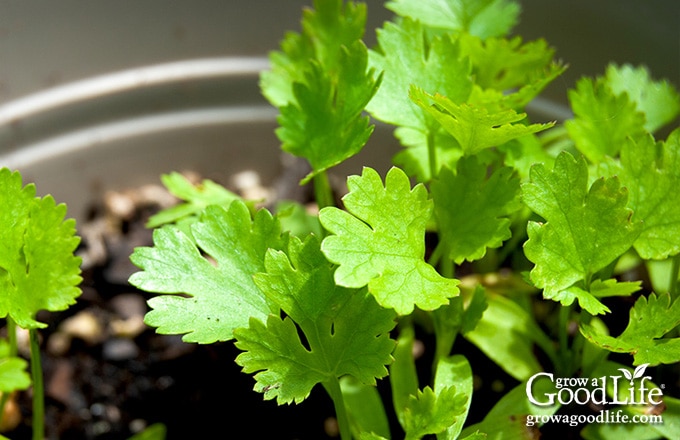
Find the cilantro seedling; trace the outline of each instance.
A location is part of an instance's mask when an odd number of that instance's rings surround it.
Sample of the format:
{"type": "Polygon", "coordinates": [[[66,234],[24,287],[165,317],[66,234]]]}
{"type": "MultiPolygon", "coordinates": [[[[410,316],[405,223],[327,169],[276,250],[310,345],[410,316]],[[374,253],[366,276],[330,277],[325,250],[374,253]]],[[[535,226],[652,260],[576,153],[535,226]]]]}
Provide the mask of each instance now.
{"type": "Polygon", "coordinates": [[[22,363],[16,356],[16,338],[12,335],[16,325],[29,330],[30,340],[31,374],[33,390],[33,439],[44,438],[44,411],[43,382],[38,330],[47,326],[35,318],[39,310],[58,311],[67,309],[80,294],[80,258],[73,254],[80,240],[75,234],[75,220],[64,220],[67,207],[63,204],[57,205],[51,196],[35,197],[35,187],[32,183],[23,187],[21,174],[2,167],[0,174],[0,292],[0,316],[7,319],[11,345],[3,365],[6,380],[11,379],[10,383],[2,383],[2,390],[26,388],[26,379],[21,371],[22,363]]]}
{"type": "MultiPolygon", "coordinates": [[[[302,403],[320,383],[334,402],[341,439],[384,439],[392,436],[416,439],[435,434],[440,439],[524,438],[540,428],[527,426],[527,416],[554,415],[561,405],[539,406],[527,400],[527,381],[541,371],[567,378],[610,370],[609,352],[632,354],[633,373],[622,367],[627,379],[641,376],[647,366],[679,363],[677,327],[680,322],[680,222],[677,191],[680,129],[659,141],[654,134],[680,114],[680,96],[670,83],[654,80],[644,67],[610,65],[602,78],[582,78],[568,94],[574,117],[565,122],[533,121],[525,106],[566,69],[545,40],[526,41],[508,34],[518,19],[519,3],[511,0],[392,0],[385,5],[398,15],[378,29],[376,47],[365,46],[366,5],[336,0],[318,1],[303,13],[301,33],[288,33],[261,78],[262,94],[280,111],[278,135],[283,151],[306,158],[312,171],[300,184],[313,182],[319,215],[312,216],[295,205],[273,213],[232,196],[212,198],[174,178],[164,177],[167,186],[182,190],[186,203],[154,218],[178,219],[178,213],[191,213],[191,221],[154,230],[154,247],[138,248],[130,258],[141,270],[129,279],[138,288],[162,294],[151,299],[146,321],[161,333],[182,334],[186,342],[233,341],[242,352],[235,361],[255,379],[255,391],[279,404],[302,403]],[[404,148],[392,160],[397,165],[383,173],[370,167],[347,179],[347,191],[337,206],[326,171],[360,151],[373,132],[369,116],[391,126],[404,148]],[[474,367],[456,343],[459,334],[516,381],[489,412],[472,425],[467,420],[472,404],[474,367]],[[644,268],[651,260],[670,261],[666,294],[655,294],[633,268],[644,268]],[[616,299],[636,295],[627,328],[616,337],[609,334],[604,318],[621,316],[616,299]],[[427,333],[429,366],[415,359],[416,335],[427,333]],[[386,405],[376,388],[377,380],[390,380],[391,405],[386,405]]],[[[679,436],[680,405],[668,395],[665,426],[641,425],[645,438],[679,436]]],[[[553,382],[536,381],[535,393],[555,393],[553,382]]]]}

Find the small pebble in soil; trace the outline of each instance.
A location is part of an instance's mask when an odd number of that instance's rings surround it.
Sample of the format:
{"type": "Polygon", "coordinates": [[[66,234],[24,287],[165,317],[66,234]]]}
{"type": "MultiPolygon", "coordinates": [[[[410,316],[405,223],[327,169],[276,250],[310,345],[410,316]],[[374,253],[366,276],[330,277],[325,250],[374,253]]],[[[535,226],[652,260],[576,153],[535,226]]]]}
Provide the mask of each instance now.
{"type": "Polygon", "coordinates": [[[111,300],[110,304],[116,316],[109,323],[109,330],[111,334],[117,337],[135,338],[148,328],[144,322],[144,316],[147,311],[147,307],[144,298],[138,294],[131,293],[129,294],[121,294],[116,296],[111,300]]]}
{"type": "Polygon", "coordinates": [[[46,383],[46,395],[68,406],[72,404],[72,395],[74,368],[69,360],[64,359],[60,359],[56,361],[51,374],[46,383]]]}
{"type": "Polygon", "coordinates": [[[252,170],[246,170],[234,175],[231,180],[232,184],[242,196],[244,198],[248,200],[266,200],[270,199],[272,195],[269,189],[262,185],[260,177],[258,173],[252,170]]]}
{"type": "Polygon", "coordinates": [[[415,339],[414,342],[412,349],[413,358],[418,359],[424,355],[425,351],[425,345],[422,340],[415,339]]]}
{"type": "Polygon", "coordinates": [[[61,332],[55,332],[47,339],[46,346],[46,350],[49,355],[54,357],[63,356],[68,353],[71,346],[71,336],[65,333],[61,332]]]}
{"type": "MultiPolygon", "coordinates": [[[[22,415],[19,407],[16,401],[16,394],[12,394],[5,404],[2,420],[0,423],[0,432],[10,431],[18,426],[22,419],[22,415]]],[[[0,397],[2,394],[0,392],[0,397]]]]}
{"type": "Polygon", "coordinates": [[[148,425],[147,421],[142,419],[136,418],[138,419],[135,419],[131,420],[128,426],[129,430],[133,433],[138,433],[144,430],[148,425]]]}
{"type": "Polygon", "coordinates": [[[334,438],[339,436],[339,428],[338,423],[336,418],[332,417],[329,417],[324,420],[324,430],[326,434],[330,437],[334,438]]]}
{"type": "Polygon", "coordinates": [[[136,205],[135,200],[131,197],[129,193],[122,192],[108,191],[104,196],[104,203],[107,210],[111,215],[124,220],[130,220],[135,215],[136,209],[136,205]]]}
{"type": "Polygon", "coordinates": [[[129,360],[138,356],[139,352],[139,348],[132,340],[125,338],[111,338],[104,342],[102,349],[102,355],[105,360],[118,361],[129,360]]]}
{"type": "Polygon", "coordinates": [[[106,337],[103,324],[91,311],[86,309],[63,321],[59,326],[58,331],[63,333],[71,337],[78,338],[86,342],[91,345],[97,344],[103,341],[106,337]]]}

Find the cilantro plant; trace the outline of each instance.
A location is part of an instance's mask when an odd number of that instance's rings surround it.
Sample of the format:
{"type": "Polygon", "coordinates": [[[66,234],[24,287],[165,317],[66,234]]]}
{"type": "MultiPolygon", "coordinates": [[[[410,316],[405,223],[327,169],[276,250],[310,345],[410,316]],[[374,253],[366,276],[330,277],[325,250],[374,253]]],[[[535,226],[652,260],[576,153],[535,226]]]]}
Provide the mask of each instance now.
{"type": "Polygon", "coordinates": [[[44,419],[43,382],[38,330],[47,326],[35,318],[39,310],[58,311],[67,309],[80,294],[80,258],[73,254],[80,240],[75,234],[75,221],[71,219],[65,220],[66,204],[57,205],[51,196],[35,197],[35,187],[32,183],[23,187],[21,173],[2,168],[0,172],[0,263],[0,315],[7,320],[9,343],[2,345],[0,367],[0,390],[3,396],[0,406],[4,407],[8,394],[13,391],[27,388],[32,382],[33,394],[33,439],[44,439],[44,419]],[[24,370],[25,362],[17,356],[16,326],[29,330],[30,340],[31,375],[30,380],[24,370]]]}
{"type": "MultiPolygon", "coordinates": [[[[338,0],[318,0],[303,13],[301,33],[288,32],[261,78],[262,93],[280,112],[277,133],[284,151],[308,160],[311,171],[300,184],[313,184],[319,215],[309,215],[292,203],[272,212],[205,182],[194,189],[176,175],[164,176],[164,183],[186,202],[153,218],[155,246],[136,249],[130,259],[141,269],[129,279],[135,287],[163,294],[150,299],[146,322],[164,334],[182,334],[185,341],[204,344],[232,340],[242,352],[235,361],[255,378],[255,391],[281,404],[302,403],[319,383],[334,402],[341,438],[382,439],[402,436],[388,422],[394,418],[407,440],[433,435],[440,439],[525,438],[539,427],[525,424],[528,415],[549,415],[561,410],[560,405],[538,406],[527,399],[527,380],[538,372],[585,378],[622,371],[631,384],[648,368],[680,362],[678,282],[680,261],[680,128],[662,140],[655,136],[680,114],[680,97],[671,83],[654,80],[645,68],[610,64],[601,78],[582,78],[568,94],[574,117],[564,122],[532,120],[525,106],[566,69],[545,40],[527,41],[510,33],[519,16],[519,4],[512,0],[392,0],[385,5],[397,15],[377,31],[377,46],[365,46],[366,5],[338,0]],[[390,170],[363,169],[360,175],[350,176],[340,204],[327,176],[328,170],[359,152],[369,142],[374,120],[391,125],[402,146],[390,170]],[[473,392],[473,367],[457,342],[464,337],[517,382],[483,418],[469,422],[473,392]],[[414,356],[416,340],[425,334],[432,345],[425,348],[431,363],[424,372],[414,356]],[[375,383],[389,376],[392,402],[383,401],[375,383]],[[617,335],[610,332],[621,319],[629,324],[617,335]]],[[[680,437],[680,399],[666,394],[663,425],[635,425],[635,433],[647,438],[680,437]]],[[[601,424],[583,429],[585,438],[612,439],[621,435],[601,424]]],[[[535,383],[536,390],[554,391],[553,384],[535,383]]],[[[623,405],[628,414],[653,410],[623,405]]]]}

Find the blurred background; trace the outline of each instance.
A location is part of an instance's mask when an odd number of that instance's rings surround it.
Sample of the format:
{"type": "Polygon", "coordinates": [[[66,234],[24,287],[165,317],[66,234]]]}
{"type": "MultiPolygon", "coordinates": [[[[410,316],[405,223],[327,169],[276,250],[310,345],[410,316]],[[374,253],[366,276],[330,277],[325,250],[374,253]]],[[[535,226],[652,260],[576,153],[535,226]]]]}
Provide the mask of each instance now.
{"type": "MultiPolygon", "coordinates": [[[[133,186],[181,166],[199,168],[205,175],[218,179],[236,171],[229,167],[236,155],[248,166],[261,167],[264,175],[274,172],[262,159],[279,143],[273,135],[275,113],[258,93],[257,73],[267,66],[266,53],[277,48],[285,30],[299,30],[300,10],[312,0],[201,0],[189,2],[143,1],[90,2],[81,0],[31,1],[0,3],[0,165],[18,168],[38,184],[38,191],[49,191],[70,204],[72,214],[79,218],[83,210],[81,200],[123,183],[133,186]],[[242,143],[233,147],[234,138],[242,143]]],[[[654,78],[680,84],[680,3],[676,0],[523,0],[520,21],[514,32],[528,40],[543,37],[556,49],[556,55],[571,67],[546,90],[541,101],[548,119],[569,117],[565,93],[581,75],[602,75],[608,62],[648,65],[654,78]]],[[[375,29],[392,16],[381,1],[369,0],[369,29],[375,29]]],[[[365,39],[370,46],[375,42],[375,32],[370,30],[365,39]]],[[[389,148],[396,148],[388,135],[389,148]]]]}

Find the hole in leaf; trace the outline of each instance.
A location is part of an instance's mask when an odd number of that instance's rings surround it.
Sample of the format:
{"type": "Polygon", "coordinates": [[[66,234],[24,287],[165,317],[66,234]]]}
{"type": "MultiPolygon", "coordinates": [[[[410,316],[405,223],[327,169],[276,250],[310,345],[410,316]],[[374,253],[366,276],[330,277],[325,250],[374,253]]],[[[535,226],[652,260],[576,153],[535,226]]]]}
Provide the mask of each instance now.
{"type": "Polygon", "coordinates": [[[298,336],[302,345],[303,345],[308,352],[312,351],[308,340],[302,329],[296,324],[295,325],[297,330],[298,336]]]}

